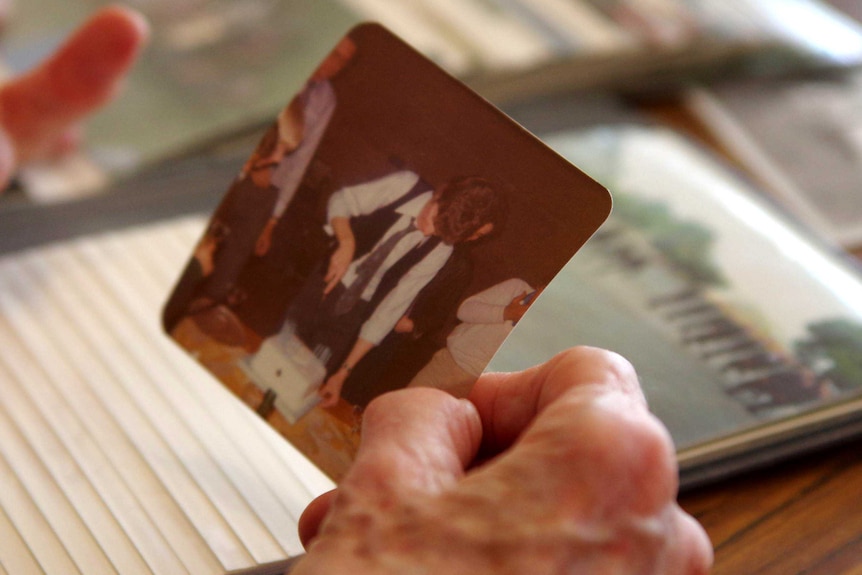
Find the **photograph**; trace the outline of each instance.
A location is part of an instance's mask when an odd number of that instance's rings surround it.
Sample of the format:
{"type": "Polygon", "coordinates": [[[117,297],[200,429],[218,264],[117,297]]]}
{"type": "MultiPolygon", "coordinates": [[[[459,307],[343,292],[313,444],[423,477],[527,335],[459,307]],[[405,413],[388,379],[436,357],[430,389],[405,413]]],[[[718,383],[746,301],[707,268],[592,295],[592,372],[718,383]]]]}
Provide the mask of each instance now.
{"type": "Polygon", "coordinates": [[[279,115],[236,178],[212,218],[163,312],[164,330],[331,476],[337,477],[352,459],[358,440],[363,408],[377,395],[409,386],[436,387],[463,398],[513,327],[551,280],[607,217],[612,203],[606,190],[485,101],[380,26],[371,24],[354,28],[334,49],[279,115]]]}

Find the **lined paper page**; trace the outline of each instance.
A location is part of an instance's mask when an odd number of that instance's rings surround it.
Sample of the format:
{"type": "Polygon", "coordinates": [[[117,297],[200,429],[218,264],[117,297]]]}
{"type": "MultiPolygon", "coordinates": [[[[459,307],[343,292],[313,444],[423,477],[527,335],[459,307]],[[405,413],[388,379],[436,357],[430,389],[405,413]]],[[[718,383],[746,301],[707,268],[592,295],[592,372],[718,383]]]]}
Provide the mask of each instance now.
{"type": "Polygon", "coordinates": [[[215,574],[280,561],[302,550],[295,531],[298,516],[311,498],[332,484],[162,333],[159,324],[160,309],[205,225],[203,218],[191,217],[53,244],[0,258],[0,541],[0,573],[65,574],[215,574]]]}

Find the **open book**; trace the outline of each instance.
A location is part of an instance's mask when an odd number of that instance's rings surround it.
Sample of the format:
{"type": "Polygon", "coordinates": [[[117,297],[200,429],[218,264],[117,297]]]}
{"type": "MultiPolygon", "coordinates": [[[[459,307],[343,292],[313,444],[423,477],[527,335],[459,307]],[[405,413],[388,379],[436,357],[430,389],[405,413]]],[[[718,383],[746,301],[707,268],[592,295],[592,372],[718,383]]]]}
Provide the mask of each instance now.
{"type": "Polygon", "coordinates": [[[683,486],[697,484],[862,432],[862,277],[857,262],[789,219],[756,192],[755,188],[705,151],[668,129],[626,124],[547,136],[550,144],[613,190],[616,210],[607,223],[558,276],[493,359],[491,369],[523,369],[575,344],[597,345],[619,351],[635,364],[652,409],[668,427],[677,445],[683,486]]]}
{"type": "MultiPolygon", "coordinates": [[[[330,482],[160,332],[157,313],[234,166],[248,154],[245,147],[232,157],[185,164],[180,170],[144,175],[114,195],[51,208],[10,210],[0,213],[0,225],[7,233],[0,245],[0,472],[2,479],[0,567],[7,573],[221,573],[250,567],[268,573],[298,549],[296,517],[312,496],[330,487],[330,482]]],[[[492,368],[518,368],[542,360],[570,344],[604,345],[626,354],[638,369],[651,405],[678,442],[684,488],[862,432],[859,325],[862,279],[855,266],[753,194],[751,186],[703,151],[667,130],[628,124],[624,127],[572,131],[547,138],[557,149],[617,191],[617,209],[608,226],[579,253],[525,317],[493,361],[492,368]]]]}
{"type": "Polygon", "coordinates": [[[195,210],[208,201],[205,170],[221,183],[227,175],[215,161],[201,172],[189,164],[177,173],[141,179],[125,193],[60,208],[7,209],[0,215],[5,233],[0,245],[0,508],[0,574],[219,574],[265,565],[276,565],[302,550],[296,533],[296,519],[312,497],[332,487],[330,482],[271,429],[235,399],[161,333],[158,310],[206,221],[201,215],[181,215],[185,208],[195,210]],[[176,191],[197,185],[200,190],[170,204],[179,211],[165,220],[160,189],[176,191]],[[76,223],[90,226],[86,232],[75,234],[76,223]],[[38,244],[22,250],[21,240],[38,244]],[[196,185],[185,179],[196,172],[196,185]]]}

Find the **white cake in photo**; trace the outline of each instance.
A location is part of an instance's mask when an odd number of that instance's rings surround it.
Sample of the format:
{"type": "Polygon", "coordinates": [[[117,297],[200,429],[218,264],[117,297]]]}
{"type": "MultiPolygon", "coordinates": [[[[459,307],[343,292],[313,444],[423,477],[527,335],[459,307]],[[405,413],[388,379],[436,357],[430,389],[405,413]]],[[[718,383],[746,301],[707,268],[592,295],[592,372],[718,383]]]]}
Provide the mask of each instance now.
{"type": "Polygon", "coordinates": [[[322,383],[326,374],[324,364],[294,333],[283,332],[265,340],[258,351],[245,362],[245,370],[255,383],[265,389],[271,389],[275,394],[275,407],[289,422],[294,423],[316,405],[320,399],[316,392],[322,383]]]}

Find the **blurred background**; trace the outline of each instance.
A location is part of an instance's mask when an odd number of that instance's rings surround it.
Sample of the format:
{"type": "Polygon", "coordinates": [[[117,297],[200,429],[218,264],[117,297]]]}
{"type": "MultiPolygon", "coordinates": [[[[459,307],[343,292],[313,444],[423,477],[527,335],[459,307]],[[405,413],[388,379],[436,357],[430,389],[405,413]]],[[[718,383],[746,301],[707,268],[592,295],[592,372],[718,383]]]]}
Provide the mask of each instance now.
{"type": "MultiPolygon", "coordinates": [[[[128,4],[144,12],[153,24],[153,40],[121,99],[90,122],[87,150],[59,165],[34,167],[22,173],[18,183],[30,201],[55,201],[107,190],[118,177],[193,156],[251,133],[251,141],[298,89],[313,67],[352,24],[367,20],[378,20],[539,135],[562,126],[597,122],[580,110],[615,109],[611,116],[632,112],[686,119],[677,128],[697,131],[761,181],[803,219],[843,245],[853,247],[862,243],[862,202],[853,191],[862,178],[858,162],[862,156],[862,104],[856,67],[862,62],[862,31],[859,4],[851,0],[600,0],[160,0],[128,0],[128,4]]],[[[5,3],[5,25],[0,41],[0,59],[7,74],[24,71],[52,50],[86,15],[105,2],[98,0],[31,0],[5,3]]]]}
{"type": "MultiPolygon", "coordinates": [[[[652,409],[674,435],[685,489],[747,470],[746,477],[688,493],[682,502],[709,530],[719,558],[716,573],[860,573],[858,487],[862,474],[857,443],[759,476],[750,469],[862,435],[862,275],[856,257],[862,254],[862,2],[853,0],[126,0],[150,18],[153,39],[119,99],[88,122],[85,149],[63,161],[24,168],[0,202],[1,335],[6,333],[0,365],[33,364],[21,377],[6,377],[0,390],[29,390],[43,367],[51,367],[55,385],[74,400],[92,393],[88,385],[157,391],[127,408],[145,418],[117,417],[118,425],[135,438],[150,418],[167,443],[154,457],[156,467],[176,450],[190,470],[206,470],[188,445],[207,444],[214,466],[235,461],[208,443],[228,434],[258,466],[235,482],[279,538],[279,548],[256,557],[220,557],[213,574],[283,558],[297,551],[294,516],[318,487],[292,490],[283,479],[295,468],[298,483],[315,476],[297,460],[274,473],[272,453],[283,453],[283,440],[269,436],[261,451],[247,414],[228,417],[232,403],[214,393],[212,378],[184,370],[171,380],[160,370],[161,353],[177,353],[156,324],[158,311],[216,205],[268,126],[338,39],[359,21],[378,20],[611,190],[616,202],[611,218],[544,292],[491,365],[512,370],[544,360],[559,349],[581,343],[610,347],[634,361],[652,409]],[[18,320],[32,315],[36,345],[65,329],[70,342],[111,333],[110,361],[126,354],[158,373],[148,381],[129,378],[133,365],[111,377],[70,378],[62,360],[73,346],[57,345],[63,353],[17,353],[18,320]],[[160,416],[172,410],[195,425],[194,436],[177,436],[160,416]],[[286,502],[287,514],[265,499],[258,478],[286,502]],[[83,241],[56,244],[44,252],[36,246],[80,235],[83,241]],[[84,280],[90,273],[107,296],[100,299],[84,280]],[[151,400],[163,392],[171,398],[168,410],[151,400]],[[87,323],[87,317],[103,317],[101,330],[87,323]],[[82,295],[68,307],[68,293],[82,295]]],[[[29,70],[104,1],[91,0],[0,0],[0,67],[6,76],[29,70]]],[[[90,414],[80,403],[45,402],[63,407],[35,419],[35,434],[67,412],[89,424],[90,414]]],[[[0,438],[0,452],[30,440],[8,432],[0,438]]],[[[242,527],[235,530],[250,545],[266,544],[267,538],[242,527]]],[[[159,528],[171,531],[174,517],[158,508],[159,528]]],[[[17,415],[21,403],[3,398],[1,409],[17,415]]],[[[28,526],[34,513],[26,505],[17,507],[28,526]]],[[[176,549],[196,551],[177,537],[176,549]]],[[[63,455],[51,450],[46,465],[63,455]]],[[[201,472],[202,486],[215,474],[201,472]]]]}

